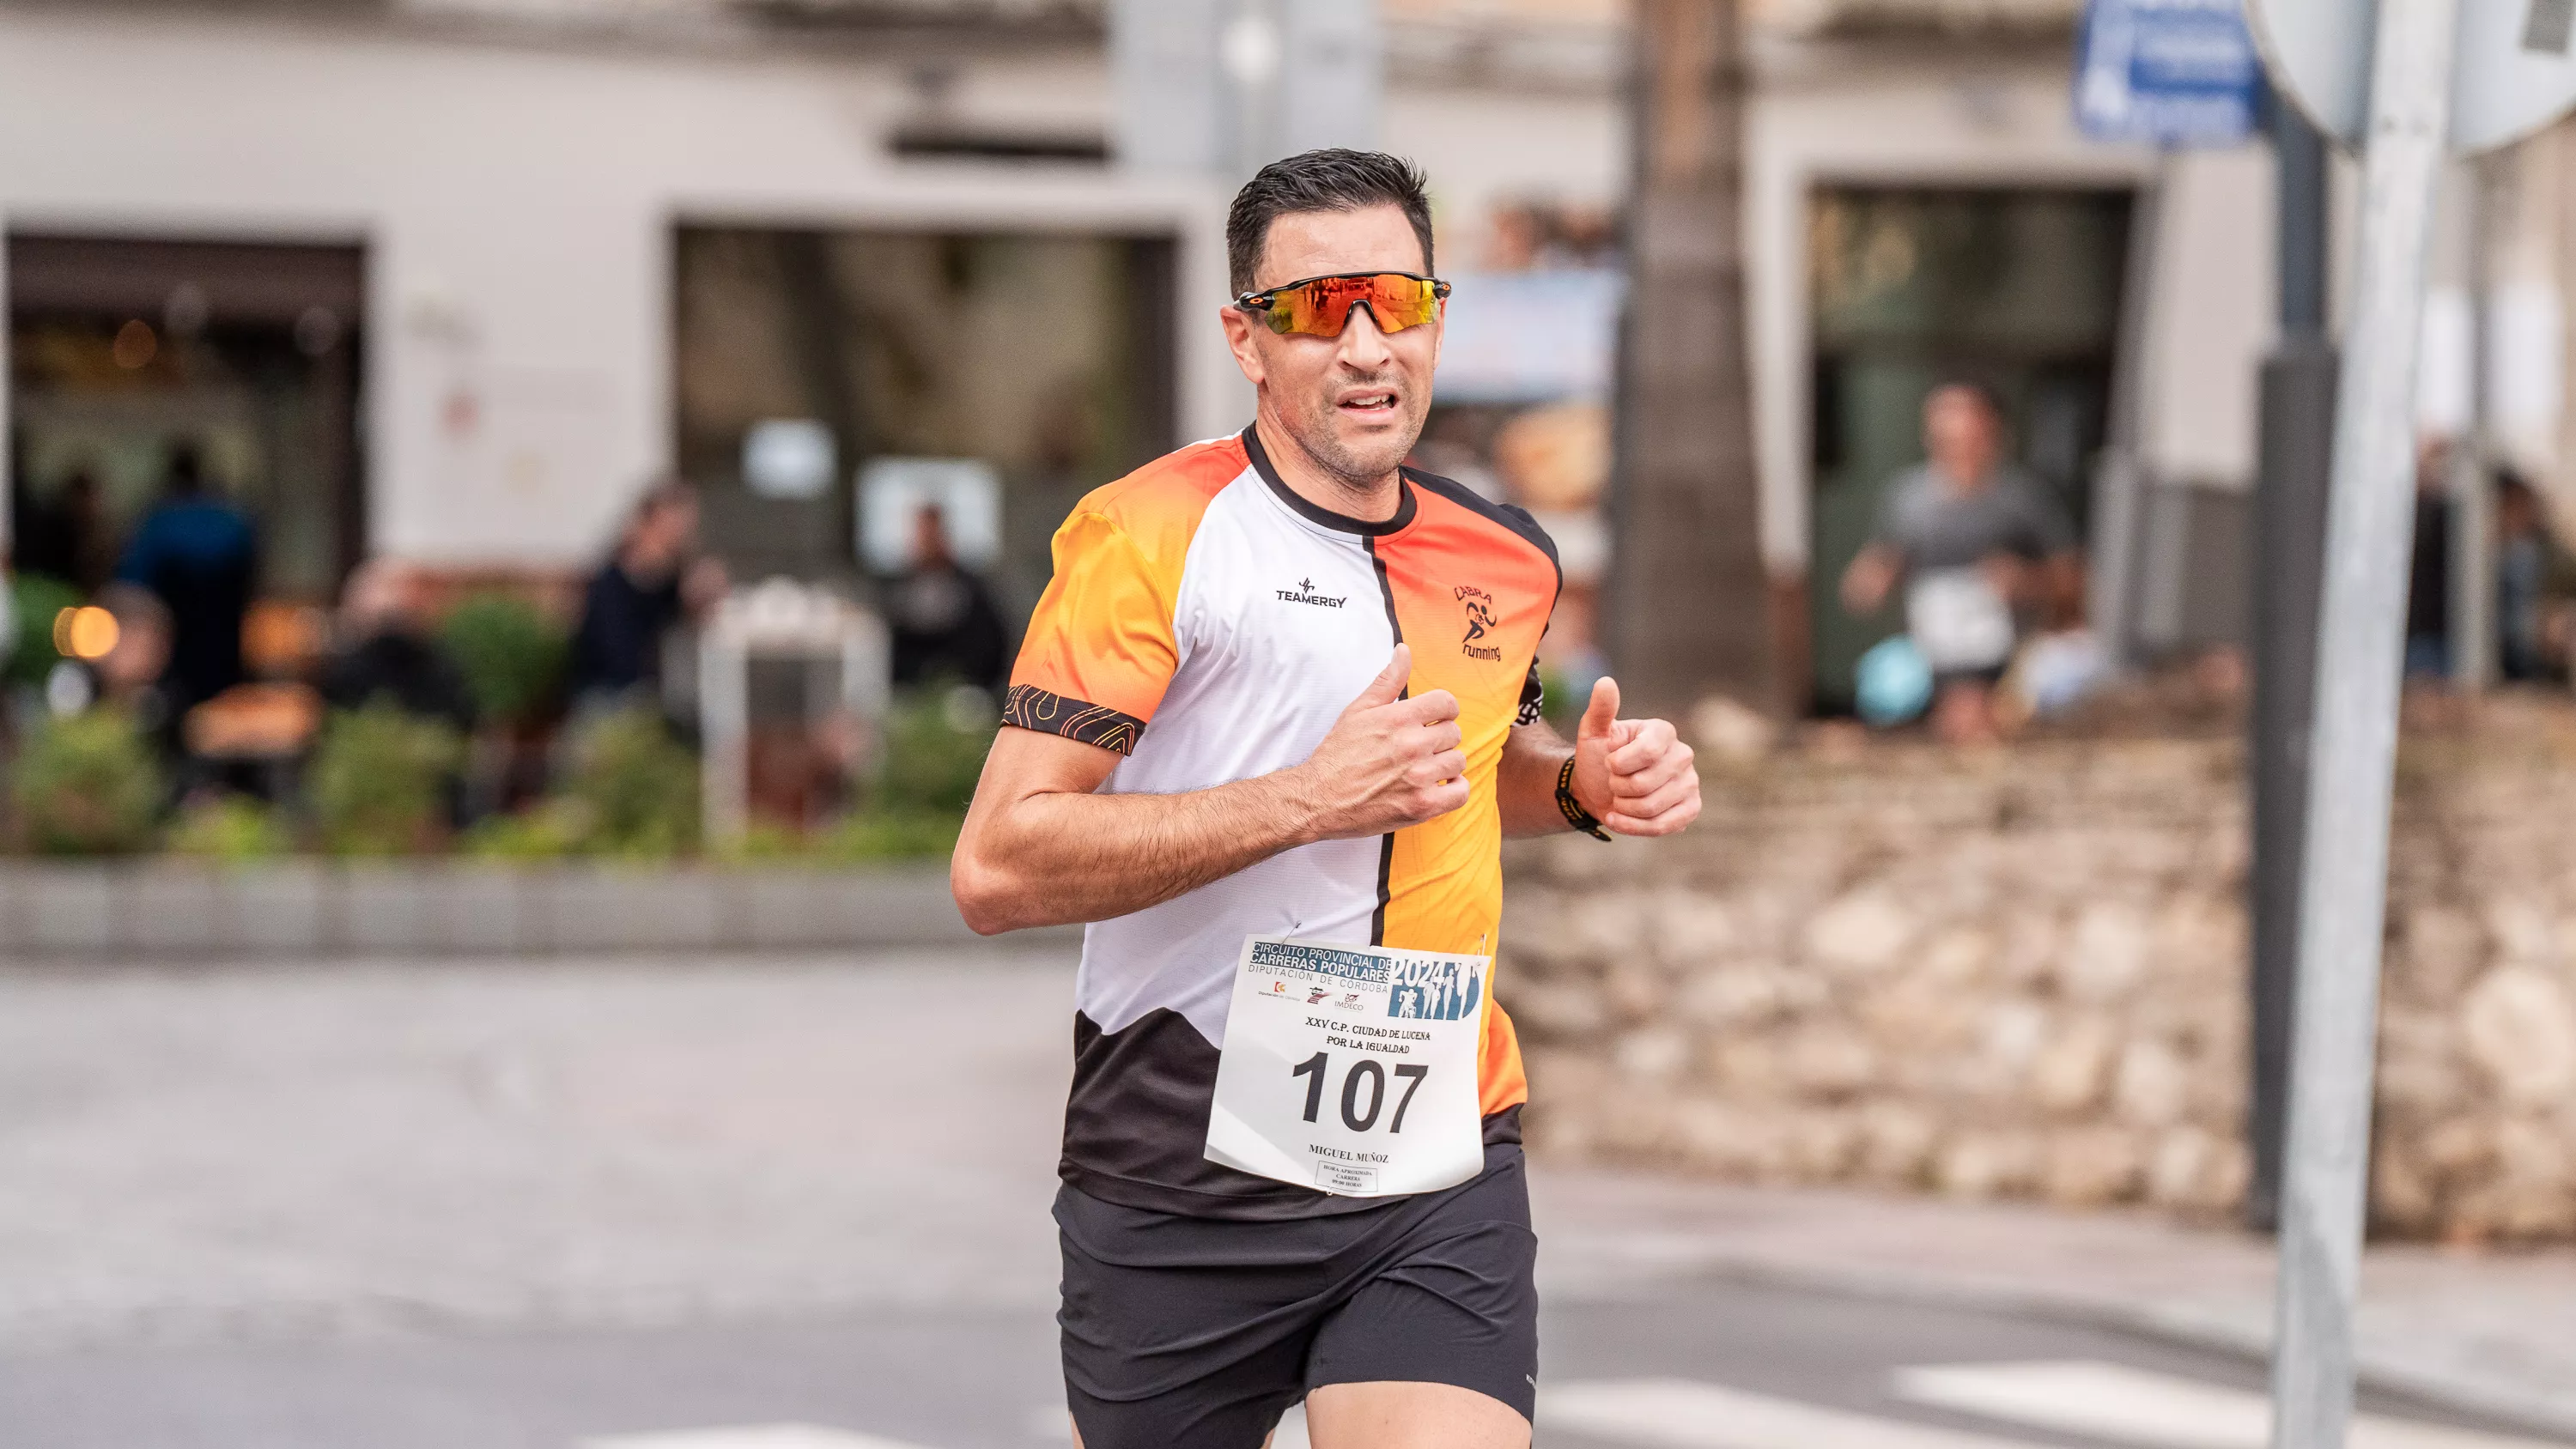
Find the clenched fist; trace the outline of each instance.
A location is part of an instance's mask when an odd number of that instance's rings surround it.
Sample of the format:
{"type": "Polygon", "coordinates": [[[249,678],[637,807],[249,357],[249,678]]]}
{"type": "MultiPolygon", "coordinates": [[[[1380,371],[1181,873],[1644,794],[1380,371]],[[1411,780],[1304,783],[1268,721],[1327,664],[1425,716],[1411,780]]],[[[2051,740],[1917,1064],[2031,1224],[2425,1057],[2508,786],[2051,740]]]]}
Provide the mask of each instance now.
{"type": "Polygon", "coordinates": [[[1442,815],[1465,804],[1469,797],[1456,698],[1443,689],[1408,699],[1402,697],[1411,669],[1410,646],[1398,643],[1386,668],[1341,714],[1331,731],[1304,763],[1293,768],[1297,791],[1311,813],[1315,839],[1345,839],[1379,835],[1442,815]]]}

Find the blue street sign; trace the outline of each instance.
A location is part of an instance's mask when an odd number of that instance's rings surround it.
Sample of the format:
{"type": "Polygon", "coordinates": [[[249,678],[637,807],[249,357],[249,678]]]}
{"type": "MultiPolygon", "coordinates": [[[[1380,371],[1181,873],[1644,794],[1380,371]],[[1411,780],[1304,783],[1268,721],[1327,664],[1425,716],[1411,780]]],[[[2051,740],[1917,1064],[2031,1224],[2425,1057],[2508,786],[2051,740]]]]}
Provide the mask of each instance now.
{"type": "Polygon", "coordinates": [[[2073,100],[2079,129],[2091,139],[2175,146],[2223,146],[2243,142],[2257,129],[2263,86],[2262,64],[2236,0],[2088,0],[2079,42],[2073,100]]]}

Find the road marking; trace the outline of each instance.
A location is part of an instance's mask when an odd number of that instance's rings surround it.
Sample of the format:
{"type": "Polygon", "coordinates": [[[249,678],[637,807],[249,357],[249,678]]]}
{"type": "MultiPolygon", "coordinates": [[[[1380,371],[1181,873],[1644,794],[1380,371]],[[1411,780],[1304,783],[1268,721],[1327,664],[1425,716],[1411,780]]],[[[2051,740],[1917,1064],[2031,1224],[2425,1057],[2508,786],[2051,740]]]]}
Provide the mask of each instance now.
{"type": "Polygon", "coordinates": [[[2026,1441],[1959,1432],[1835,1410],[1699,1382],[1673,1379],[1574,1382],[1542,1386],[1538,1400],[1539,1421],[1548,1428],[1669,1449],[1986,1449],[2032,1449],[2026,1441]]]}
{"type": "Polygon", "coordinates": [[[921,1449],[915,1445],[850,1431],[804,1424],[776,1424],[711,1428],[591,1438],[581,1441],[578,1449],[921,1449]]]}
{"type": "MultiPolygon", "coordinates": [[[[2064,1361],[1907,1368],[1896,1374],[1897,1393],[1908,1400],[2015,1423],[2169,1449],[2266,1449],[2270,1441],[2270,1405],[2265,1395],[2102,1362],[2064,1361]]],[[[2348,1440],[2351,1449],[2549,1449],[2540,1441],[2365,1415],[2355,1418],[2348,1440]]]]}

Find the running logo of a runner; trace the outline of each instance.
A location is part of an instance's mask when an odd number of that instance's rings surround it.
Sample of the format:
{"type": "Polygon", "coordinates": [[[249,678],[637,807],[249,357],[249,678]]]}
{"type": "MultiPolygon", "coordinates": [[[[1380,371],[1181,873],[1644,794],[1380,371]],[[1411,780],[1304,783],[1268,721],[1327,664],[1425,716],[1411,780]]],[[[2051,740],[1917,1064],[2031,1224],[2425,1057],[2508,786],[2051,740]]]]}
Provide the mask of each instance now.
{"type": "Polygon", "coordinates": [[[1481,1008],[1481,981],[1476,971],[1466,963],[1437,961],[1399,961],[1390,968],[1389,1016],[1402,1019],[1458,1020],[1481,1008]]]}
{"type": "Polygon", "coordinates": [[[1463,602],[1466,610],[1466,630],[1461,647],[1463,655],[1491,662],[1501,661],[1502,653],[1499,647],[1478,645],[1475,641],[1485,637],[1490,630],[1499,626],[1499,621],[1492,609],[1493,600],[1490,595],[1472,585],[1458,585],[1452,595],[1463,602]]]}

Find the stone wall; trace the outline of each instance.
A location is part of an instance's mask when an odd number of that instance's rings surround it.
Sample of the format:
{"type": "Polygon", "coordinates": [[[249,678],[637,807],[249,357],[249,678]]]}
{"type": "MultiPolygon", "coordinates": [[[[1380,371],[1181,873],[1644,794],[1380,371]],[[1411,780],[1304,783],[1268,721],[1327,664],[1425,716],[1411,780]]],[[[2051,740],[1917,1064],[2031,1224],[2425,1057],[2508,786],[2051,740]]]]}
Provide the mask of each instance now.
{"type": "MultiPolygon", "coordinates": [[[[2243,1190],[2246,1047],[2243,793],[2232,739],[2054,740],[1968,757],[1911,744],[1781,752],[1755,766],[1709,773],[1707,816],[1682,840],[1610,844],[1570,836],[1514,845],[1500,990],[1520,1025],[1533,1082],[1530,1136],[1538,1152],[1669,1165],[1743,1180],[1911,1187],[1973,1197],[2035,1196],[2074,1206],[2139,1201],[2210,1218],[2231,1211],[2243,1190]]],[[[2400,771],[2374,1198],[2382,1230],[2472,1238],[2576,1237],[2576,857],[2564,848],[2576,821],[2576,712],[2510,701],[2410,740],[2400,771]]]]}

